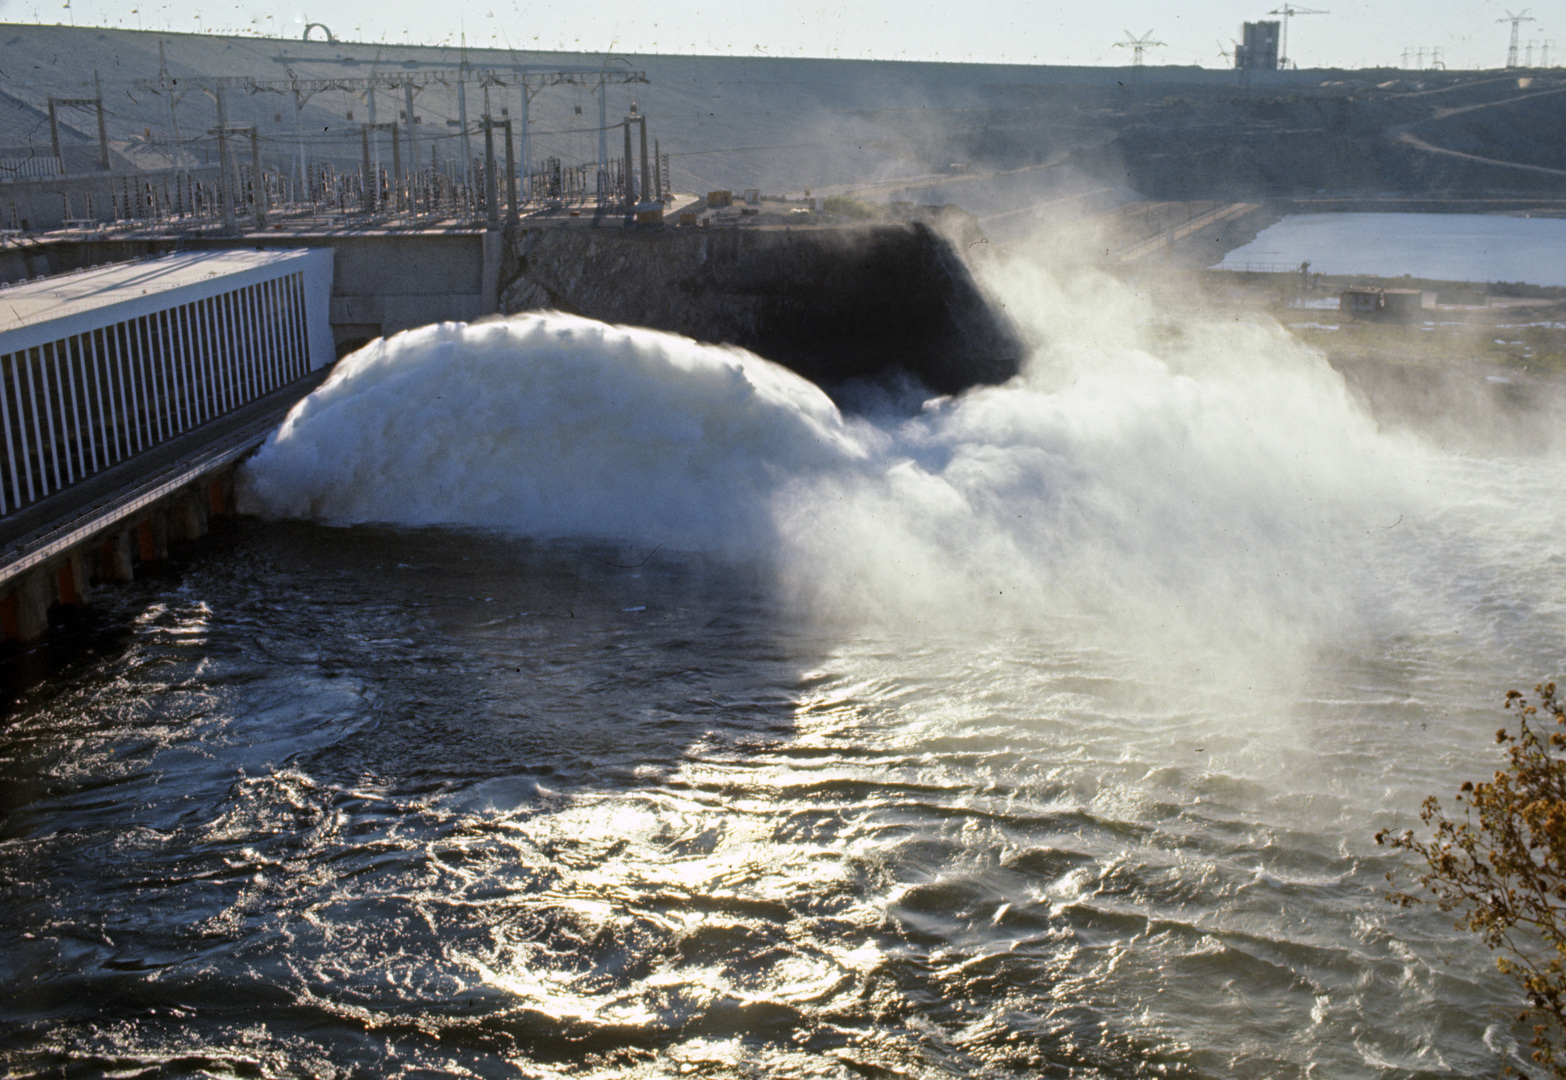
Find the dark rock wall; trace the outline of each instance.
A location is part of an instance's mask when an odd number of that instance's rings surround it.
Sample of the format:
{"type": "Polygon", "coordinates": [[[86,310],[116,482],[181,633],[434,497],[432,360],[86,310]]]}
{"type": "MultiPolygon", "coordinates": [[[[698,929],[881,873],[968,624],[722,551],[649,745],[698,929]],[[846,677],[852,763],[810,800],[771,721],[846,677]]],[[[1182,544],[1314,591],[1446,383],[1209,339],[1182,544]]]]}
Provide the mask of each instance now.
{"type": "Polygon", "coordinates": [[[935,391],[951,393],[977,384],[1001,382],[1017,373],[1024,348],[1013,329],[984,296],[952,242],[925,223],[915,222],[840,227],[748,227],[646,231],[562,227],[518,230],[509,237],[499,283],[501,312],[555,309],[613,322],[647,326],[707,341],[741,346],[829,387],[855,377],[872,377],[894,369],[912,373],[935,391]]]}

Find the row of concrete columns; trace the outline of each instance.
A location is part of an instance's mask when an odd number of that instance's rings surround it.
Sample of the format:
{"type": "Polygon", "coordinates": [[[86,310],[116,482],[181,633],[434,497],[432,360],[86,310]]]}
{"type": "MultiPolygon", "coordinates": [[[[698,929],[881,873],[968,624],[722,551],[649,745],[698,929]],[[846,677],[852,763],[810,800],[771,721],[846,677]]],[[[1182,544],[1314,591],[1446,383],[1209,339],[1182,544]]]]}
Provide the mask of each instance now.
{"type": "Polygon", "coordinates": [[[233,514],[233,472],[231,468],[211,475],[126,518],[76,548],[4,585],[0,594],[0,636],[6,642],[32,644],[47,636],[51,611],[56,607],[75,608],[91,607],[95,586],[133,581],[138,565],[155,563],[168,557],[169,545],[196,541],[208,533],[209,519],[233,514]]]}

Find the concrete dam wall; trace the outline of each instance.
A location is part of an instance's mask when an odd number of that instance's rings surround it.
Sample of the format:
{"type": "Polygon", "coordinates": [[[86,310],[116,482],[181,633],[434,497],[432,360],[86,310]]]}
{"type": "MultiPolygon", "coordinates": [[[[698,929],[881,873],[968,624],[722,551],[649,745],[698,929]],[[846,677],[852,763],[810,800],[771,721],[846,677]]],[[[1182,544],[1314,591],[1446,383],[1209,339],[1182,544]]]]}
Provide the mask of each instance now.
{"type": "Polygon", "coordinates": [[[747,227],[648,231],[545,227],[512,231],[500,260],[499,307],[505,314],[548,307],[616,323],[640,325],[746,348],[827,386],[900,368],[935,390],[950,393],[978,384],[1001,382],[1017,373],[1023,350],[1015,331],[983,295],[950,239],[929,225],[918,221],[830,227],[747,227]]]}
{"type": "Polygon", "coordinates": [[[0,280],[14,280],[185,249],[330,247],[336,256],[329,317],[340,354],[373,338],[428,323],[551,308],[612,322],[644,326],[749,349],[827,387],[894,369],[910,372],[939,393],[1003,381],[1016,373],[1024,349],[1006,319],[982,294],[957,248],[943,232],[919,221],[837,226],[626,229],[577,221],[493,232],[268,232],[234,236],[148,236],[61,238],[0,254],[0,280]]]}

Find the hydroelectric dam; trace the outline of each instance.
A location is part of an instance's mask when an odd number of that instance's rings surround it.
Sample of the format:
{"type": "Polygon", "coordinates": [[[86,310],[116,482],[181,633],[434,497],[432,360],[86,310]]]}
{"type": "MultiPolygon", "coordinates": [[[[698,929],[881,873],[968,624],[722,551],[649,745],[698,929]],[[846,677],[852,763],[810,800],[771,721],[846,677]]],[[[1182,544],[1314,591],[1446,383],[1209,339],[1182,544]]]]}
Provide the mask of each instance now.
{"type": "Polygon", "coordinates": [[[209,516],[233,513],[233,470],[329,372],[332,360],[383,336],[437,322],[462,322],[532,310],[554,310],[748,349],[828,388],[900,374],[943,394],[1007,379],[1017,372],[1023,347],[1006,317],[982,295],[952,237],[964,225],[960,215],[854,225],[728,224],[652,229],[562,215],[541,223],[437,230],[293,227],[222,235],[53,235],[0,252],[0,298],[13,301],[0,327],[5,459],[0,466],[0,623],[7,641],[31,642],[47,633],[51,608],[89,605],[94,585],[131,579],[138,564],[163,558],[169,545],[204,535],[209,516]]]}

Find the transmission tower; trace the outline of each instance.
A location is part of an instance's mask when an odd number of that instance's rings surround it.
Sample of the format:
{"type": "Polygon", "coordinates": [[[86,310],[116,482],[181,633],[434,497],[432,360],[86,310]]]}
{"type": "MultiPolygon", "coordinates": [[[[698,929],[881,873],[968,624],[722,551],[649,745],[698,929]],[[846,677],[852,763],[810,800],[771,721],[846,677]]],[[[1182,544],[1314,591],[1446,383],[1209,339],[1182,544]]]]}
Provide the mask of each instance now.
{"type": "Polygon", "coordinates": [[[1139,38],[1133,35],[1127,29],[1125,41],[1115,43],[1115,47],[1127,47],[1133,49],[1133,67],[1140,68],[1143,63],[1143,54],[1145,49],[1156,47],[1163,47],[1164,43],[1152,39],[1153,31],[1149,30],[1139,38]]]}
{"type": "Polygon", "coordinates": [[[1528,21],[1537,21],[1528,14],[1528,8],[1519,13],[1514,14],[1507,10],[1506,17],[1496,20],[1499,23],[1508,22],[1512,25],[1506,64],[1506,68],[1513,69],[1518,68],[1518,55],[1519,33],[1520,23],[1528,21]]]}
{"type": "Polygon", "coordinates": [[[1323,14],[1330,14],[1326,10],[1295,7],[1287,3],[1281,7],[1268,13],[1282,16],[1282,30],[1280,42],[1279,69],[1287,69],[1290,65],[1287,46],[1289,22],[1292,17],[1298,15],[1323,14]]]}

